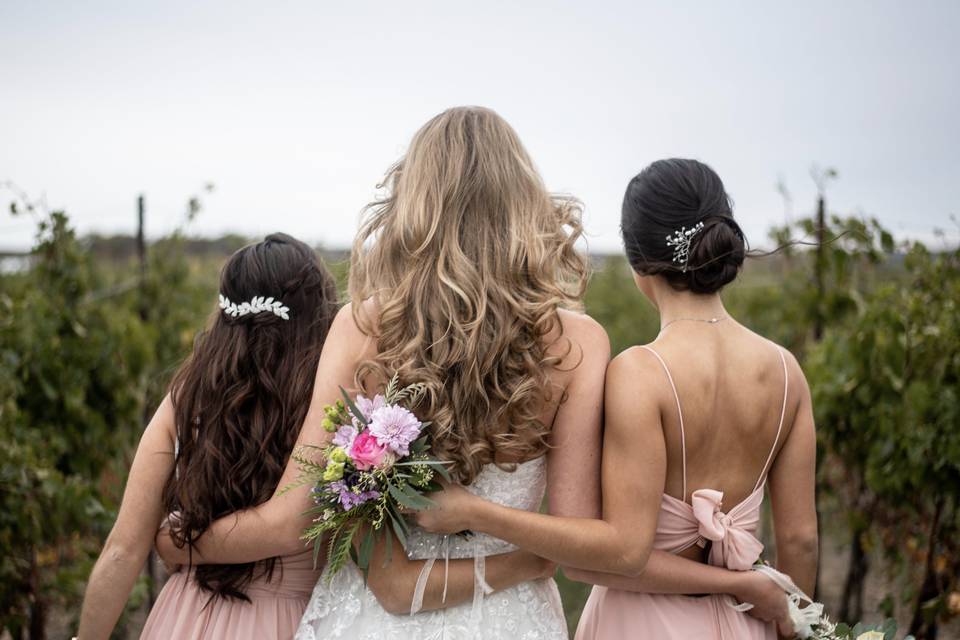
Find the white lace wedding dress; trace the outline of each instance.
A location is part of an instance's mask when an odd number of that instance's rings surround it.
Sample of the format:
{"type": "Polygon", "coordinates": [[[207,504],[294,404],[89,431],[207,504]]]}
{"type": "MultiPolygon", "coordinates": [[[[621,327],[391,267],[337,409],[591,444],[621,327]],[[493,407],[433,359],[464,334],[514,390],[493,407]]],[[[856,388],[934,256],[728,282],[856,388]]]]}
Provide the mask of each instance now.
{"type": "MultiPolygon", "coordinates": [[[[438,536],[415,528],[408,540],[408,556],[413,560],[436,559],[432,571],[444,571],[444,559],[474,558],[476,578],[474,601],[444,609],[407,615],[393,615],[385,611],[364,584],[362,574],[352,563],[345,567],[328,584],[325,576],[317,583],[295,637],[299,640],[325,640],[335,638],[349,638],[353,640],[554,640],[568,637],[562,606],[555,582],[551,579],[526,582],[505,590],[486,595],[483,577],[484,557],[514,550],[515,546],[483,534],[476,534],[467,539],[459,536],[438,536]]],[[[503,471],[494,465],[487,465],[468,489],[475,494],[507,506],[529,510],[538,510],[543,498],[546,481],[545,457],[519,464],[514,472],[503,471]]]]}

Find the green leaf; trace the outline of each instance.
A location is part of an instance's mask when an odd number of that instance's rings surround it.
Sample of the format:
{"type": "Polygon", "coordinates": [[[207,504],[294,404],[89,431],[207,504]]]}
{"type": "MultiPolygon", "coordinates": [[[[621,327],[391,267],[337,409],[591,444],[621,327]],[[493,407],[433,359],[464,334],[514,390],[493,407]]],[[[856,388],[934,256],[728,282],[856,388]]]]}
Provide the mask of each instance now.
{"type": "Polygon", "coordinates": [[[365,416],[360,412],[347,393],[341,385],[340,390],[346,404],[353,416],[365,427],[369,425],[369,424],[365,416]]]}
{"type": "Polygon", "coordinates": [[[897,625],[896,620],[891,618],[887,618],[882,624],[878,630],[883,631],[885,640],[895,640],[895,637],[897,629],[897,625]]]}
{"type": "Polygon", "coordinates": [[[453,463],[436,461],[432,461],[427,463],[434,471],[438,473],[448,482],[453,482],[452,478],[448,470],[447,471],[447,466],[453,463]]]}
{"type": "Polygon", "coordinates": [[[393,546],[389,530],[383,529],[378,530],[378,541],[382,538],[386,544],[386,549],[385,558],[383,566],[385,568],[391,563],[393,554],[393,546]]]}
{"type": "Polygon", "coordinates": [[[358,567],[365,571],[369,568],[369,564],[374,546],[374,541],[375,531],[372,527],[368,527],[359,548],[358,555],[358,567]]]}
{"type": "Polygon", "coordinates": [[[322,537],[317,536],[313,540],[313,550],[312,555],[313,567],[314,571],[318,569],[318,560],[321,547],[323,543],[322,537]]]}
{"type": "Polygon", "coordinates": [[[394,533],[397,537],[403,547],[406,548],[407,544],[407,535],[408,531],[407,526],[401,514],[395,514],[393,505],[389,505],[386,510],[392,525],[394,533]]]}
{"type": "Polygon", "coordinates": [[[429,508],[435,504],[430,500],[417,493],[410,491],[406,491],[397,485],[391,484],[388,487],[389,494],[399,503],[403,506],[415,510],[423,510],[429,508]]]}
{"type": "Polygon", "coordinates": [[[429,435],[424,435],[419,438],[410,444],[409,450],[413,453],[424,453],[428,450],[428,445],[429,435]]]}
{"type": "Polygon", "coordinates": [[[342,569],[350,555],[353,537],[362,525],[362,520],[357,519],[349,523],[345,524],[334,532],[330,542],[327,563],[327,577],[328,583],[336,573],[342,569]]]}

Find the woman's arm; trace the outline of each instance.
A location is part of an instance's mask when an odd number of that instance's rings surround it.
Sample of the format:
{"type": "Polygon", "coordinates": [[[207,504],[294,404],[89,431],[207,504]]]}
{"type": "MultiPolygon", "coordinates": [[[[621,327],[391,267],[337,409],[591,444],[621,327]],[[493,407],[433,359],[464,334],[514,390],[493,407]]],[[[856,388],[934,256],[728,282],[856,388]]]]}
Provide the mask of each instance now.
{"type": "Polygon", "coordinates": [[[174,420],[171,400],[167,395],[144,431],[131,468],[117,519],[107,539],[87,584],[80,620],[79,637],[85,640],[109,638],[150,550],[155,532],[162,518],[162,489],[172,471],[174,462],[174,420]]]}
{"type": "MultiPolygon", "coordinates": [[[[630,350],[613,359],[607,372],[605,396],[605,427],[602,458],[603,520],[593,519],[592,514],[577,517],[548,515],[513,509],[485,501],[455,486],[432,496],[438,507],[417,514],[418,522],[430,531],[453,532],[466,529],[488,533],[564,566],[630,576],[638,576],[646,565],[652,546],[666,470],[666,452],[658,398],[664,391],[637,393],[637,381],[658,379],[653,365],[630,350]]],[[[582,408],[567,400],[558,414],[557,421],[578,421],[582,408]]],[[[595,345],[584,344],[585,358],[595,345]]]]}
{"type": "MultiPolygon", "coordinates": [[[[309,487],[304,486],[273,497],[259,506],[229,515],[214,522],[197,542],[191,557],[188,548],[177,548],[166,531],[161,531],[157,538],[157,550],[168,564],[236,563],[247,562],[303,551],[305,543],[299,538],[311,519],[302,513],[310,507],[309,487]]],[[[338,314],[329,333],[319,361],[313,397],[297,446],[304,444],[324,445],[332,435],[322,429],[323,407],[341,398],[340,387],[349,388],[353,386],[356,367],[360,360],[370,355],[371,341],[355,324],[348,304],[338,314]]],[[[368,584],[385,608],[409,611],[416,581],[425,562],[408,560],[396,541],[390,565],[383,567],[388,535],[375,547],[368,575],[368,584]]],[[[473,595],[473,560],[451,560],[446,604],[442,602],[443,574],[435,565],[429,581],[423,608],[440,608],[461,602],[473,595]]],[[[488,584],[495,588],[503,588],[541,576],[547,565],[545,561],[528,553],[490,557],[487,562],[488,584]]],[[[291,459],[278,486],[284,487],[298,476],[296,464],[291,459]]]]}
{"type": "MultiPolygon", "coordinates": [[[[572,318],[566,315],[567,325],[579,323],[577,334],[588,346],[581,364],[582,374],[573,380],[567,392],[568,407],[574,409],[568,415],[559,415],[553,428],[548,470],[549,510],[551,515],[601,519],[600,465],[603,436],[603,400],[605,377],[609,356],[609,343],[602,328],[585,316],[572,318]]],[[[786,614],[782,591],[768,579],[751,573],[729,571],[660,551],[652,551],[645,570],[641,576],[634,578],[607,573],[564,567],[564,572],[570,579],[635,592],[687,594],[726,593],[755,604],[758,610],[769,615],[786,614]]]]}
{"type": "Polygon", "coordinates": [[[791,356],[789,370],[791,387],[801,390],[795,418],[787,438],[772,466],[768,479],[777,551],[777,568],[793,578],[798,587],[812,596],[816,581],[818,558],[818,532],[815,500],[816,438],[810,391],[802,371],[796,361],[791,356]]]}
{"type": "MultiPolygon", "coordinates": [[[[388,535],[374,548],[367,577],[367,585],[386,611],[398,615],[409,614],[417,582],[425,561],[408,561],[403,548],[393,535],[388,535]],[[388,543],[393,546],[391,562],[385,566],[388,543]]],[[[474,595],[474,561],[470,559],[449,560],[449,576],[443,559],[437,559],[431,571],[424,592],[421,610],[434,610],[453,606],[470,601],[474,595]]],[[[523,582],[553,576],[556,565],[523,550],[485,557],[485,582],[497,592],[523,582]]]]}
{"type": "MultiPolygon", "coordinates": [[[[305,546],[300,537],[303,531],[311,522],[310,516],[303,513],[311,506],[308,486],[301,486],[281,494],[277,494],[258,506],[233,513],[214,521],[191,549],[177,547],[167,532],[161,531],[157,539],[157,548],[164,560],[171,564],[227,564],[252,562],[303,551],[305,546]]],[[[369,339],[355,326],[349,304],[338,312],[330,330],[319,360],[311,402],[295,447],[307,444],[324,447],[333,436],[322,428],[321,422],[325,417],[323,407],[341,398],[340,386],[350,389],[354,384],[354,373],[367,348],[369,339]]],[[[290,458],[278,485],[280,489],[292,483],[300,475],[296,462],[290,458]]]]}
{"type": "MultiPolygon", "coordinates": [[[[634,592],[691,595],[722,593],[739,596],[746,587],[741,578],[750,573],[739,571],[734,571],[684,558],[668,552],[653,550],[643,574],[637,577],[632,577],[572,568],[564,568],[565,575],[573,580],[634,592]]],[[[773,585],[771,580],[764,578],[765,582],[773,585]]],[[[777,587],[777,591],[782,597],[783,591],[777,587]]]]}
{"type": "Polygon", "coordinates": [[[550,515],[580,518],[600,518],[601,488],[600,484],[604,410],[604,383],[610,356],[609,338],[601,325],[588,316],[561,311],[564,333],[575,344],[559,369],[573,369],[573,374],[566,386],[564,401],[558,408],[550,436],[550,448],[547,453],[547,495],[550,515]]]}
{"type": "Polygon", "coordinates": [[[749,611],[750,615],[765,621],[779,622],[784,630],[789,630],[787,603],[783,590],[762,574],[751,571],[734,571],[709,565],[662,551],[654,550],[651,554],[643,574],[635,578],[577,569],[564,569],[564,573],[572,580],[633,592],[689,595],[702,594],[729,594],[739,601],[753,604],[754,608],[749,611]]]}

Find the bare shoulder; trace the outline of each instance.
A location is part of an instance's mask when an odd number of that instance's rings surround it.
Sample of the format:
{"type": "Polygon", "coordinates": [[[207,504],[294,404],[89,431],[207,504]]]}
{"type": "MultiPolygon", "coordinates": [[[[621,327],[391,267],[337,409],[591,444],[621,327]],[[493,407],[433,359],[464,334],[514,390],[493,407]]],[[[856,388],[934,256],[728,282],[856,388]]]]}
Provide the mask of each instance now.
{"type": "Polygon", "coordinates": [[[601,350],[609,358],[610,345],[608,336],[603,326],[589,315],[565,309],[559,309],[558,312],[564,336],[581,347],[585,350],[601,350]]]}
{"type": "Polygon", "coordinates": [[[361,342],[370,336],[365,328],[367,323],[376,323],[375,305],[370,301],[365,301],[359,304],[348,302],[341,307],[334,319],[329,332],[329,337],[336,337],[341,340],[348,340],[361,342]]]}
{"type": "Polygon", "coordinates": [[[606,375],[607,383],[606,390],[608,401],[618,402],[621,406],[654,405],[673,401],[673,392],[663,367],[655,353],[642,346],[633,346],[620,353],[611,360],[606,375]]]}
{"type": "Polygon", "coordinates": [[[367,312],[364,303],[357,305],[351,302],[347,302],[340,308],[335,317],[330,329],[331,333],[337,331],[345,335],[352,333],[362,333],[357,323],[357,314],[367,312]]]}
{"type": "Polygon", "coordinates": [[[608,435],[620,442],[619,438],[631,436],[641,432],[655,433],[661,431],[661,425],[658,418],[672,393],[659,363],[653,353],[639,346],[634,346],[623,351],[611,360],[607,369],[604,394],[605,400],[605,428],[608,435]]]}
{"type": "Polygon", "coordinates": [[[376,349],[376,339],[364,325],[367,318],[374,318],[369,314],[373,312],[365,301],[359,308],[354,304],[348,302],[339,310],[331,326],[324,344],[321,360],[318,366],[318,375],[321,368],[328,366],[331,359],[350,367],[355,367],[358,362],[372,356],[376,349]]]}
{"type": "Polygon", "coordinates": [[[788,386],[801,392],[793,397],[799,399],[809,395],[809,387],[805,375],[801,366],[795,355],[787,348],[779,344],[769,341],[777,347],[784,358],[786,366],[788,386]]]}
{"type": "Polygon", "coordinates": [[[548,353],[561,359],[554,372],[554,381],[569,390],[572,385],[578,387],[598,384],[602,386],[606,368],[610,358],[610,344],[606,331],[598,322],[588,315],[563,309],[558,309],[560,325],[547,339],[549,344],[548,353]]]}
{"type": "Polygon", "coordinates": [[[175,423],[175,412],[171,393],[167,393],[158,407],[154,415],[145,428],[143,436],[144,439],[149,439],[156,444],[161,443],[169,446],[164,448],[174,449],[177,437],[177,433],[175,423]]]}
{"type": "Polygon", "coordinates": [[[652,351],[643,346],[634,346],[628,348],[614,357],[611,361],[608,372],[608,376],[638,377],[644,381],[653,375],[663,375],[662,366],[652,351]]]}

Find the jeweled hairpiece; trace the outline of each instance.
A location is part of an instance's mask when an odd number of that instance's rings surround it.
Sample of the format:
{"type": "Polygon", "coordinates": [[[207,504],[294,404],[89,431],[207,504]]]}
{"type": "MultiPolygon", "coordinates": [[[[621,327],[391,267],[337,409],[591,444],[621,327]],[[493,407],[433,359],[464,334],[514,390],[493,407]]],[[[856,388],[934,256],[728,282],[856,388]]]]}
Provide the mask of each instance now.
{"type": "Polygon", "coordinates": [[[666,236],[666,246],[674,248],[673,262],[677,264],[682,264],[682,271],[686,272],[688,268],[689,252],[691,241],[694,236],[704,228],[703,222],[699,222],[691,228],[681,227],[681,229],[666,236]]]}
{"type": "Polygon", "coordinates": [[[243,302],[238,305],[232,302],[222,294],[219,294],[219,305],[225,314],[235,318],[244,316],[250,314],[257,314],[261,312],[269,312],[285,320],[289,320],[289,311],[291,310],[280,301],[270,297],[255,296],[248,302],[243,302]]]}

